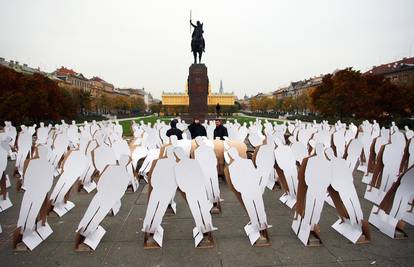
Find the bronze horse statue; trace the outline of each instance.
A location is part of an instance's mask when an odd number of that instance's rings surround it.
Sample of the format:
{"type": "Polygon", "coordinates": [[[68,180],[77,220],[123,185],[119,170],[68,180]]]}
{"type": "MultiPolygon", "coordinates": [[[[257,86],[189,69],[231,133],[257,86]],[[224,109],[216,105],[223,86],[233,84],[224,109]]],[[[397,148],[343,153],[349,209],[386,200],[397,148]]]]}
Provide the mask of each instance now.
{"type": "Polygon", "coordinates": [[[197,21],[196,25],[193,24],[191,20],[190,19],[190,23],[193,28],[194,26],[194,30],[192,34],[191,48],[193,53],[194,59],[194,64],[197,64],[197,53],[198,55],[198,63],[201,63],[202,54],[205,50],[205,41],[203,37],[203,32],[204,34],[203,27],[203,23],[200,23],[200,21],[197,21]]]}

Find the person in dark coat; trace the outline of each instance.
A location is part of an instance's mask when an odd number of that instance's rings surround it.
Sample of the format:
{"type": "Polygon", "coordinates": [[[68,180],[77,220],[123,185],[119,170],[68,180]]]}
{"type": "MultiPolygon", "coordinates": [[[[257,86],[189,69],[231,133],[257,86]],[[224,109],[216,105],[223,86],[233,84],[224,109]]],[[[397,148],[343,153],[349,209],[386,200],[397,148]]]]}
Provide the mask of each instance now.
{"type": "Polygon", "coordinates": [[[216,119],[215,121],[216,127],[214,131],[214,138],[215,140],[217,136],[218,138],[219,136],[220,140],[224,140],[224,136],[228,136],[227,128],[223,126],[221,121],[220,119],[216,119]]]}
{"type": "Polygon", "coordinates": [[[206,130],[204,126],[200,123],[199,119],[195,118],[193,122],[188,126],[188,130],[189,130],[191,134],[191,138],[194,139],[199,136],[207,136],[206,130]]]}
{"type": "Polygon", "coordinates": [[[182,135],[182,131],[176,127],[176,125],[178,121],[175,119],[173,119],[170,123],[171,128],[166,132],[166,134],[169,138],[172,135],[176,135],[178,140],[179,140],[183,139],[182,135]]]}

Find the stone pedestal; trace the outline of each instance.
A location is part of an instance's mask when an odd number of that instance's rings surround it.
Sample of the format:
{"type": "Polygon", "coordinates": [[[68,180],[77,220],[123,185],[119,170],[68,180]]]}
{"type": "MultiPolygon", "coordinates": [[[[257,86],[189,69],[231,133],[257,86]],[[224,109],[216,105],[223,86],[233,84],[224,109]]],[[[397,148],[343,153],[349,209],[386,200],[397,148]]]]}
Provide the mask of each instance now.
{"type": "Polygon", "coordinates": [[[203,64],[192,64],[189,69],[188,84],[189,106],[189,114],[192,118],[196,117],[201,120],[205,119],[208,113],[208,95],[209,81],[207,73],[207,67],[203,64]]]}

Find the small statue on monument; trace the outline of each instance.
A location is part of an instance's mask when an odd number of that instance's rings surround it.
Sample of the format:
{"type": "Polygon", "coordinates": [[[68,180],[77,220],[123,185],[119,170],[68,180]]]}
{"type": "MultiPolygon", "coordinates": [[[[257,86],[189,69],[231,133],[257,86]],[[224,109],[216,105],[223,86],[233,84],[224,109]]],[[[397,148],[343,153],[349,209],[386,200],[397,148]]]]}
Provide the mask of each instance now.
{"type": "Polygon", "coordinates": [[[203,37],[203,32],[204,34],[203,27],[203,23],[200,23],[200,21],[197,21],[195,26],[192,22],[191,17],[190,20],[190,25],[195,28],[192,34],[191,48],[193,53],[194,59],[194,64],[197,64],[197,52],[199,56],[199,58],[198,62],[201,63],[201,60],[202,54],[205,50],[205,41],[203,37]]]}

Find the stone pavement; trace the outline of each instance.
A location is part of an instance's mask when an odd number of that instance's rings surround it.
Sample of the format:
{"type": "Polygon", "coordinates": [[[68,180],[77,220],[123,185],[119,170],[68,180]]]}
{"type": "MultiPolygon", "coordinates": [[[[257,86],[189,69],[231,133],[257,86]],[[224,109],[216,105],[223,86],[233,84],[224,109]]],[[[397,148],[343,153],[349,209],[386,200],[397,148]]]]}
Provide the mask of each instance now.
{"type": "MultiPolygon", "coordinates": [[[[248,222],[248,218],[234,195],[223,181],[220,184],[223,199],[222,214],[213,216],[213,223],[219,229],[213,233],[216,244],[213,249],[195,249],[192,237],[193,220],[186,204],[180,194],[176,194],[177,212],[175,216],[166,216],[163,221],[164,235],[164,245],[162,249],[144,250],[143,245],[142,221],[145,214],[148,188],[146,184],[141,184],[138,192],[125,194],[122,200],[122,208],[116,217],[106,217],[102,224],[107,232],[95,252],[74,252],[75,230],[93,195],[73,192],[71,199],[77,206],[62,218],[49,217],[48,221],[53,230],[53,234],[32,252],[13,252],[12,247],[12,232],[16,225],[21,201],[23,193],[15,193],[15,180],[11,179],[14,187],[10,188],[10,196],[14,206],[0,215],[0,222],[4,230],[0,237],[0,266],[162,266],[275,266],[279,265],[296,266],[306,265],[315,266],[414,266],[414,227],[407,226],[406,231],[409,237],[405,240],[392,240],[371,226],[372,243],[363,245],[354,245],[329,226],[336,221],[336,211],[325,203],[320,223],[323,245],[319,247],[304,247],[290,228],[293,212],[279,202],[280,190],[266,191],[264,198],[269,223],[273,225],[269,230],[272,247],[251,247],[248,239],[243,230],[244,225],[248,222]]],[[[360,182],[362,173],[356,172],[355,181],[365,217],[369,214],[372,204],[362,198],[366,186],[360,182]]],[[[9,173],[14,162],[9,162],[9,173]]]]}

